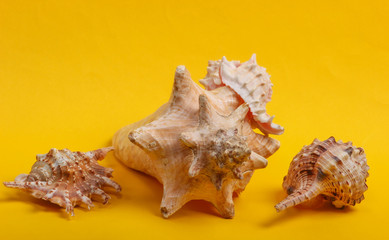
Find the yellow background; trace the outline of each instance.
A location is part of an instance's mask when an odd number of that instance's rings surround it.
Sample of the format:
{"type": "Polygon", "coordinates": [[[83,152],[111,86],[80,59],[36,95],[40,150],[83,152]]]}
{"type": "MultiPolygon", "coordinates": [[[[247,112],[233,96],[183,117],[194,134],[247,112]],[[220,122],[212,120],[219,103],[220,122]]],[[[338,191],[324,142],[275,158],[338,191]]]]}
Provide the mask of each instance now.
{"type": "Polygon", "coordinates": [[[274,85],[272,101],[268,105],[268,112],[275,115],[275,122],[285,126],[285,134],[275,137],[281,141],[281,149],[270,157],[267,169],[257,170],[247,188],[235,202],[235,218],[231,220],[221,219],[210,203],[199,201],[191,202],[166,221],[160,216],[159,207],[162,194],[161,185],[152,178],[126,168],[115,160],[111,152],[102,164],[114,169],[114,179],[124,187],[121,195],[113,195],[109,205],[98,204],[92,211],[76,207],[74,218],[68,217],[63,209],[20,191],[0,186],[0,239],[6,239],[254,239],[383,239],[388,237],[388,203],[389,149],[387,140],[389,127],[389,86],[388,1],[212,1],[30,1],[0,0],[0,140],[1,150],[0,181],[9,181],[21,173],[28,173],[37,153],[46,153],[53,147],[84,151],[108,146],[115,131],[150,114],[169,98],[176,66],[184,64],[196,82],[206,75],[207,60],[216,60],[222,57],[244,61],[248,60],[252,53],[257,53],[259,64],[267,68],[274,85]],[[354,208],[339,210],[329,207],[314,210],[293,208],[279,214],[272,207],[286,195],[281,188],[282,180],[294,155],[317,136],[322,141],[331,135],[364,148],[371,168],[365,200],[354,208]]]}

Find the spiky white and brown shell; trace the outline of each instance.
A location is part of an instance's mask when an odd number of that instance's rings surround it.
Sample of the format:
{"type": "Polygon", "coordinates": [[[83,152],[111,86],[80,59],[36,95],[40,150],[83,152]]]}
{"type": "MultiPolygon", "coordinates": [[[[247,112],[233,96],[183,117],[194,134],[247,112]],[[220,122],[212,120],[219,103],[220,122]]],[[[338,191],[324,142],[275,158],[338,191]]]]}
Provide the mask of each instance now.
{"type": "Polygon", "coordinates": [[[347,205],[353,206],[357,203],[360,203],[364,198],[363,193],[367,190],[366,179],[368,175],[369,166],[367,164],[366,156],[363,149],[352,146],[351,142],[344,143],[341,141],[336,142],[334,138],[330,138],[322,142],[316,138],[311,145],[305,146],[294,158],[290,165],[288,173],[284,178],[283,187],[289,196],[275,206],[277,211],[281,211],[285,209],[314,199],[318,197],[326,200],[330,200],[335,207],[340,208],[347,205]]]}
{"type": "MultiPolygon", "coordinates": [[[[221,66],[222,60],[218,60],[216,61],[208,60],[207,75],[202,79],[198,81],[204,86],[206,90],[213,90],[217,88],[225,86],[225,85],[222,81],[222,79],[220,73],[221,66]]],[[[240,61],[238,61],[232,60],[234,61],[230,61],[230,63],[237,67],[240,65],[240,61]]]]}
{"type": "Polygon", "coordinates": [[[74,215],[74,206],[78,205],[82,203],[88,206],[88,208],[93,207],[92,198],[96,198],[106,203],[111,197],[101,189],[106,186],[114,188],[118,192],[122,189],[118,184],[111,179],[113,170],[99,165],[97,161],[105,158],[106,154],[114,149],[113,147],[108,147],[84,153],[82,152],[72,152],[68,149],[58,150],[54,148],[50,150],[47,154],[38,154],[29,174],[22,174],[16,177],[14,182],[4,182],[5,187],[18,188],[30,192],[32,196],[54,203],[66,209],[69,214],[74,215]]]}
{"type": "Polygon", "coordinates": [[[168,217],[174,213],[190,200],[201,199],[211,202],[218,210],[223,217],[230,218],[234,215],[233,192],[242,192],[252,176],[254,169],[266,167],[267,162],[266,158],[273,154],[279,147],[279,141],[256,133],[251,128],[250,119],[246,117],[248,109],[246,104],[242,105],[239,96],[228,87],[220,87],[210,91],[203,89],[191,80],[189,72],[184,66],[178,66],[176,71],[172,94],[170,100],[153,114],[143,120],[120,129],[113,138],[113,143],[116,157],[126,165],[132,168],[146,173],[154,177],[163,184],[164,191],[161,206],[162,217],[168,217]]]}
{"type": "Polygon", "coordinates": [[[222,60],[214,61],[209,61],[207,71],[206,77],[199,82],[204,85],[207,90],[212,90],[223,86],[227,86],[237,93],[244,102],[248,104],[252,118],[254,121],[254,126],[260,129],[264,134],[281,134],[285,131],[283,127],[272,122],[274,117],[269,116],[266,112],[266,104],[271,100],[273,83],[271,83],[269,74],[266,71],[266,69],[258,65],[256,61],[256,56],[254,53],[250,60],[241,64],[239,61],[228,61],[224,56],[222,60]]]}

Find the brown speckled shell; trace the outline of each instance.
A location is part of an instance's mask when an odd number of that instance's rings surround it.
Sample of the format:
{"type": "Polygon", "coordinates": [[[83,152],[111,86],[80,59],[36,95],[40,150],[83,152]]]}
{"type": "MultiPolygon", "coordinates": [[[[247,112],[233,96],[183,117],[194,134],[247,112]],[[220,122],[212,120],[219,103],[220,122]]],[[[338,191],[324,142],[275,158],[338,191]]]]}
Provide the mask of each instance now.
{"type": "Polygon", "coordinates": [[[281,211],[285,209],[317,198],[326,199],[330,200],[335,207],[340,208],[347,205],[354,205],[361,202],[364,198],[363,193],[367,190],[366,179],[368,175],[369,166],[367,165],[366,156],[363,149],[352,146],[351,142],[344,143],[341,141],[336,142],[334,138],[330,138],[322,142],[316,138],[311,145],[305,146],[294,158],[290,165],[288,173],[284,178],[283,187],[289,196],[274,207],[277,211],[281,211]]]}
{"type": "Polygon", "coordinates": [[[36,158],[37,160],[33,166],[29,174],[22,174],[16,177],[14,182],[4,182],[4,186],[22,189],[30,192],[32,196],[49,201],[65,208],[69,214],[74,215],[73,207],[82,203],[88,206],[88,208],[93,207],[92,197],[101,200],[106,204],[111,197],[103,191],[101,187],[113,187],[118,193],[121,189],[119,185],[111,179],[113,170],[109,168],[102,167],[96,162],[105,158],[108,152],[113,150],[113,146],[84,153],[82,152],[72,152],[68,149],[58,150],[54,148],[50,150],[47,154],[39,154],[36,158]]]}

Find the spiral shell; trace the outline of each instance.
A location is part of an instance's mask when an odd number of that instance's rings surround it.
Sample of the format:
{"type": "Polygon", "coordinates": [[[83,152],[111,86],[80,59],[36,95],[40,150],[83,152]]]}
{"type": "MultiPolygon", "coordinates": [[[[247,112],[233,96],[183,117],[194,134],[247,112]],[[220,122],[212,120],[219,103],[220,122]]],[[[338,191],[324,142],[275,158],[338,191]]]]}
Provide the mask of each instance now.
{"type": "Polygon", "coordinates": [[[344,143],[341,141],[336,142],[334,136],[322,142],[316,138],[311,145],[305,146],[294,158],[290,165],[288,173],[284,178],[283,188],[290,195],[274,207],[278,212],[290,207],[313,200],[321,199],[330,200],[335,207],[340,208],[349,205],[353,206],[357,203],[360,203],[364,198],[364,193],[367,189],[366,180],[369,168],[367,164],[366,156],[363,149],[352,146],[351,142],[344,143]]]}
{"type": "Polygon", "coordinates": [[[78,205],[82,203],[88,206],[88,208],[93,207],[91,197],[102,200],[106,204],[111,197],[103,191],[101,187],[113,187],[118,193],[122,188],[111,179],[113,170],[99,165],[96,161],[104,159],[107,153],[113,150],[113,146],[84,153],[82,152],[72,152],[68,149],[58,150],[54,148],[50,150],[47,154],[38,154],[35,162],[29,174],[22,174],[16,177],[14,182],[4,182],[4,186],[22,189],[30,192],[32,196],[54,203],[66,209],[67,213],[74,215],[74,206],[78,205]]]}
{"type": "Polygon", "coordinates": [[[237,93],[249,107],[252,118],[254,122],[253,126],[258,128],[265,134],[282,134],[285,129],[281,126],[272,122],[274,117],[269,116],[266,112],[266,105],[271,99],[273,85],[270,80],[270,76],[266,71],[266,69],[258,65],[256,61],[256,56],[254,53],[249,61],[242,63],[238,61],[228,61],[224,56],[222,60],[214,61],[209,61],[207,71],[206,77],[199,82],[208,90],[212,90],[222,86],[227,86],[237,93]]]}

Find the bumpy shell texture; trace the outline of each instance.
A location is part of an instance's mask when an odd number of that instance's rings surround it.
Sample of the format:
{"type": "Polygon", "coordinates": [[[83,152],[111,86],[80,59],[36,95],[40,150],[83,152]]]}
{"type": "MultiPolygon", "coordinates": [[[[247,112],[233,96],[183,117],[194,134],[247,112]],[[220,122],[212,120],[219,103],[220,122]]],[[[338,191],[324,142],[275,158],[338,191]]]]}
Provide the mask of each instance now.
{"type": "Polygon", "coordinates": [[[246,141],[248,138],[242,135],[242,125],[248,111],[247,105],[243,104],[228,116],[219,115],[216,111],[209,103],[205,95],[200,95],[199,100],[199,124],[197,128],[187,132],[183,132],[180,137],[180,140],[193,151],[194,158],[189,169],[189,176],[193,177],[202,173],[210,178],[211,181],[215,186],[217,190],[221,190],[224,181],[230,178],[234,179],[243,179],[243,175],[247,167],[257,165],[257,168],[265,168],[268,161],[260,156],[254,156],[254,152],[252,153],[246,141]]]}
{"type": "Polygon", "coordinates": [[[259,128],[264,134],[282,134],[285,129],[281,126],[272,122],[274,117],[269,116],[266,112],[266,104],[271,100],[273,83],[271,83],[269,74],[266,71],[266,69],[258,65],[256,61],[256,56],[254,53],[249,61],[242,63],[238,61],[229,61],[224,57],[218,61],[209,61],[207,71],[206,77],[199,82],[204,85],[207,90],[212,90],[222,86],[227,86],[237,93],[249,107],[252,118],[255,123],[255,127],[259,128]]]}
{"type": "Polygon", "coordinates": [[[74,215],[74,206],[81,204],[85,204],[88,208],[93,207],[92,198],[96,198],[106,203],[111,197],[103,191],[101,187],[113,187],[118,193],[122,188],[111,179],[113,170],[99,165],[96,161],[104,159],[107,153],[113,150],[113,146],[84,153],[82,152],[72,152],[68,149],[58,150],[54,148],[50,150],[47,154],[40,154],[36,156],[36,161],[29,174],[22,174],[16,177],[14,182],[3,182],[6,187],[17,188],[25,190],[31,193],[34,197],[49,201],[67,209],[66,210],[69,214],[74,215]]]}
{"type": "Polygon", "coordinates": [[[252,128],[252,121],[249,115],[249,105],[243,101],[237,93],[227,86],[217,86],[212,90],[204,90],[193,82],[187,69],[183,66],[179,66],[176,70],[172,94],[169,102],[160,107],[155,113],[140,121],[122,128],[114,135],[113,144],[116,150],[114,155],[128,167],[147,173],[163,184],[164,191],[161,206],[162,217],[168,218],[190,200],[201,199],[211,202],[223,217],[230,218],[234,216],[233,192],[238,193],[244,190],[250,179],[255,169],[267,167],[267,158],[279,148],[279,142],[267,136],[255,133],[252,128]]]}
{"type": "Polygon", "coordinates": [[[367,190],[366,179],[368,175],[369,166],[367,164],[366,156],[363,149],[352,146],[351,142],[344,143],[341,141],[336,142],[334,138],[330,138],[322,142],[316,138],[311,145],[306,146],[296,155],[291,163],[287,176],[284,178],[283,187],[289,196],[274,207],[278,212],[290,207],[303,203],[307,203],[317,200],[329,200],[335,207],[340,208],[349,205],[353,206],[357,203],[360,203],[364,198],[363,193],[367,190]]]}

